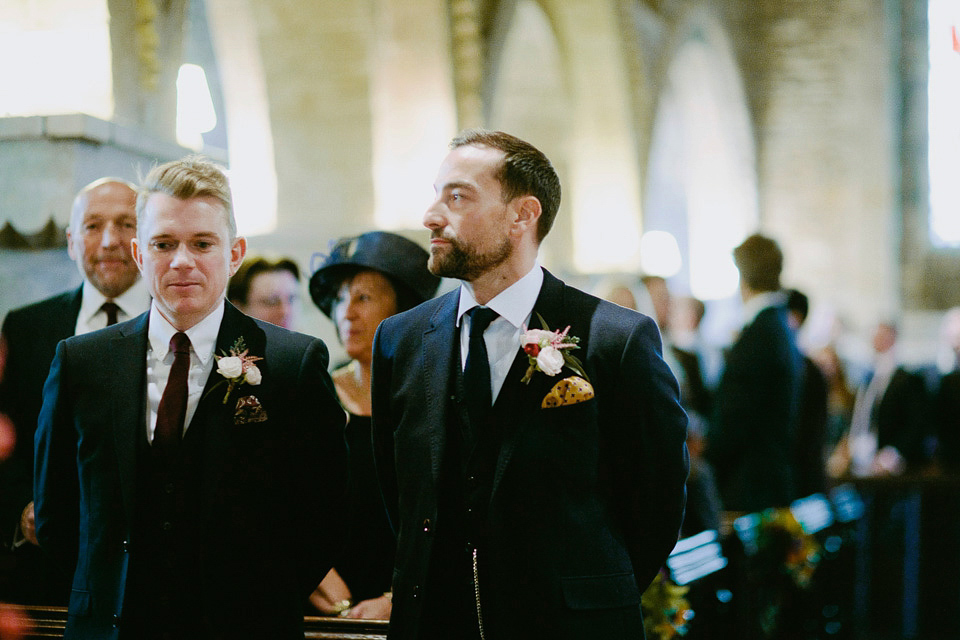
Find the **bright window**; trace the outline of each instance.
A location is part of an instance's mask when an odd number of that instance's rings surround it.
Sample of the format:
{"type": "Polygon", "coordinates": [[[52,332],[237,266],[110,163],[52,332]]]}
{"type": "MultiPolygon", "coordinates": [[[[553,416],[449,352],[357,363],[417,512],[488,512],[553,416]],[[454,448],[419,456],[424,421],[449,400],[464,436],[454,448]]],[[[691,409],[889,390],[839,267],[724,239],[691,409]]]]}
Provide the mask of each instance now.
{"type": "Polygon", "coordinates": [[[930,230],[933,244],[940,247],[949,246],[960,247],[960,117],[960,32],[960,3],[956,0],[930,0],[928,5],[929,45],[928,112],[928,151],[930,194],[930,230]]]}

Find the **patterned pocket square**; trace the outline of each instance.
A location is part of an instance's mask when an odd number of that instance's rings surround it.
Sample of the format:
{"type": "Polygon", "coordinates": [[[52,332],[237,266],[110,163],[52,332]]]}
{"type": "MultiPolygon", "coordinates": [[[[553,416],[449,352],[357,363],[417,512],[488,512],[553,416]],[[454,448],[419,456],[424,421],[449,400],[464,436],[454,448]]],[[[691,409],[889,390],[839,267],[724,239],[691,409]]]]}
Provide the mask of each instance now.
{"type": "Polygon", "coordinates": [[[238,398],[234,416],[234,424],[238,425],[242,424],[262,422],[267,420],[267,414],[260,402],[255,396],[251,395],[238,398]]]}
{"type": "Polygon", "coordinates": [[[559,381],[544,398],[540,408],[552,408],[575,404],[584,402],[594,397],[594,391],[592,385],[584,379],[578,376],[572,376],[559,381]]]}

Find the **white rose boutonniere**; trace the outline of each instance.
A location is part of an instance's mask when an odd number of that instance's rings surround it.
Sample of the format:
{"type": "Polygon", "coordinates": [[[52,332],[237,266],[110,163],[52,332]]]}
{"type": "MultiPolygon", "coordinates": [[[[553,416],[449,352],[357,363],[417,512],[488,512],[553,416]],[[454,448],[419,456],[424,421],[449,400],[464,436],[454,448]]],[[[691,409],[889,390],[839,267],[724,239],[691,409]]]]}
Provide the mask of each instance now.
{"type": "Polygon", "coordinates": [[[244,383],[255,386],[260,384],[262,380],[262,375],[259,369],[255,364],[261,357],[249,355],[244,339],[240,336],[230,349],[229,355],[215,355],[217,362],[217,372],[224,377],[228,385],[226,393],[223,399],[223,404],[227,403],[229,397],[235,388],[244,383]]]}
{"type": "Polygon", "coordinates": [[[589,380],[581,362],[569,352],[579,348],[579,337],[568,335],[569,326],[562,331],[550,331],[544,319],[538,313],[538,318],[544,329],[527,329],[521,333],[521,345],[528,358],[529,366],[521,382],[529,383],[534,373],[540,371],[551,377],[560,373],[564,365],[585,379],[589,380]]]}

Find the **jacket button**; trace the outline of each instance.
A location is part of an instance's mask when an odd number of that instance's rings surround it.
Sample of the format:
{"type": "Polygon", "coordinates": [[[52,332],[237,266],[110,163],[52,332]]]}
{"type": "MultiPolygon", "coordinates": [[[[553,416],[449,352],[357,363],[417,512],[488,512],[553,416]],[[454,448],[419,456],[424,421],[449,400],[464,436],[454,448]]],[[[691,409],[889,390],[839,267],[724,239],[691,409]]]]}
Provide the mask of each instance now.
{"type": "Polygon", "coordinates": [[[414,585],[412,593],[412,597],[415,599],[419,597],[419,592],[420,588],[419,585],[414,585]]]}
{"type": "Polygon", "coordinates": [[[162,527],[163,531],[169,531],[173,528],[173,524],[171,522],[167,521],[162,523],[162,527]]]}
{"type": "Polygon", "coordinates": [[[424,533],[430,533],[432,528],[432,521],[428,518],[423,521],[423,529],[424,533]]]}
{"type": "Polygon", "coordinates": [[[123,542],[122,540],[122,550],[125,554],[129,552],[129,542],[128,540],[124,540],[123,542]]]}
{"type": "Polygon", "coordinates": [[[476,488],[478,484],[477,478],[475,475],[471,475],[467,477],[466,481],[469,488],[476,488]]]}
{"type": "Polygon", "coordinates": [[[114,614],[112,617],[112,624],[113,628],[118,628],[120,622],[120,618],[119,614],[114,614]]]}

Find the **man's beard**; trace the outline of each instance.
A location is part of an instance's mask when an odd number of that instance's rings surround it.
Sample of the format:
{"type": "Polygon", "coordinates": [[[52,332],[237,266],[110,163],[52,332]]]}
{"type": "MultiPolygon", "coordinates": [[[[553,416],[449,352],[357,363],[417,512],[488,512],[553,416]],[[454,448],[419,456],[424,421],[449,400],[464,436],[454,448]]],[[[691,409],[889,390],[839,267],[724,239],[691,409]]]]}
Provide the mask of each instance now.
{"type": "Polygon", "coordinates": [[[457,238],[443,237],[449,244],[449,251],[443,254],[435,250],[431,252],[428,264],[430,272],[438,276],[458,279],[470,282],[504,263],[512,254],[513,248],[508,238],[503,238],[502,242],[491,251],[481,254],[472,247],[462,242],[457,238]]]}

